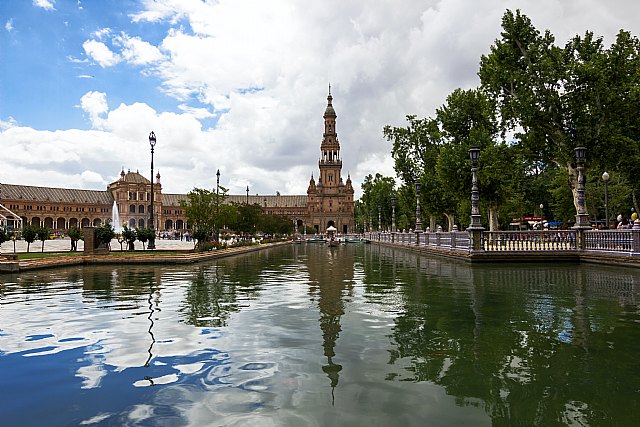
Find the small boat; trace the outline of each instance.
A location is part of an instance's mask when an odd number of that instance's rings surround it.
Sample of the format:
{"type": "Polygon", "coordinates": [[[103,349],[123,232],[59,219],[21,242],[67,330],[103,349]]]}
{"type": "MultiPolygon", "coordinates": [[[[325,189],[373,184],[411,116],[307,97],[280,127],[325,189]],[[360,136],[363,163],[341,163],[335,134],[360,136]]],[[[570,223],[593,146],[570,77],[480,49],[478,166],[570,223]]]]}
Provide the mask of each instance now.
{"type": "Polygon", "coordinates": [[[340,242],[338,239],[335,239],[333,238],[329,240],[329,246],[332,247],[339,246],[340,242]]]}
{"type": "Polygon", "coordinates": [[[353,238],[345,238],[345,243],[361,243],[362,241],[361,239],[353,238]]]}

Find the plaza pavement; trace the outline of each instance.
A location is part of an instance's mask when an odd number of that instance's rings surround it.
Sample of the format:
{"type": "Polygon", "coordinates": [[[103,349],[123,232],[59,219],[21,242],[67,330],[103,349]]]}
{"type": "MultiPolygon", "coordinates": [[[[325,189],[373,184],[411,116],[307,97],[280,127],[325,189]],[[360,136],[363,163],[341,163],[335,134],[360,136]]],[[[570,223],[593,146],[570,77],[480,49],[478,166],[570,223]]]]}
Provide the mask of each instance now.
{"type": "MultiPolygon", "coordinates": [[[[156,239],[155,243],[157,250],[188,250],[194,248],[194,241],[160,239],[156,239]]],[[[71,247],[70,238],[64,238],[45,241],[44,252],[60,252],[69,251],[71,247]]],[[[3,242],[0,248],[0,254],[14,253],[14,241],[3,242]]],[[[20,253],[27,252],[27,243],[23,240],[17,240],[15,243],[15,252],[20,253]]],[[[30,245],[29,252],[42,252],[42,241],[36,240],[30,245]]],[[[120,244],[114,239],[111,243],[111,251],[120,251],[120,244]]],[[[143,250],[142,242],[136,241],[134,245],[136,250],[143,250]]],[[[78,251],[83,251],[84,247],[84,242],[80,239],[77,246],[78,251]]],[[[123,244],[123,248],[126,249],[126,244],[123,244]]]]}

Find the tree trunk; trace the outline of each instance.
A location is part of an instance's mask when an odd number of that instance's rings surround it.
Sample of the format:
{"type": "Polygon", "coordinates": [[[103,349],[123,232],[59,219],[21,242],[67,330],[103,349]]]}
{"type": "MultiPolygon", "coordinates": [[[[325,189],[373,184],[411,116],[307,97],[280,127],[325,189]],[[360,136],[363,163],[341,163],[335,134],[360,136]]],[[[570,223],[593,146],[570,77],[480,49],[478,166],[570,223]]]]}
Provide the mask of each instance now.
{"type": "Polygon", "coordinates": [[[488,219],[489,223],[489,231],[498,231],[499,226],[498,219],[497,209],[498,209],[497,205],[491,204],[490,203],[488,211],[489,217],[488,219]]]}
{"type": "Polygon", "coordinates": [[[435,215],[431,214],[429,216],[429,228],[431,231],[435,231],[436,225],[436,219],[435,215]]]}
{"type": "Polygon", "coordinates": [[[448,223],[448,230],[449,232],[453,230],[453,226],[454,224],[455,218],[453,213],[446,213],[444,214],[447,219],[448,223]]]}

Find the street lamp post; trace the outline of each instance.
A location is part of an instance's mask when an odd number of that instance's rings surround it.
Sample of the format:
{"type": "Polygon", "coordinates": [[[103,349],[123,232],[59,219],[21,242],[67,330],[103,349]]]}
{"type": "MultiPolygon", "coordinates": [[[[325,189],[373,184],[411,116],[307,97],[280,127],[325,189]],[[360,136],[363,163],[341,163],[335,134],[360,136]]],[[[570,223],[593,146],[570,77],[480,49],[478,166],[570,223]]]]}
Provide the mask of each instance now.
{"type": "Polygon", "coordinates": [[[151,196],[149,212],[149,217],[151,225],[151,228],[153,232],[150,236],[149,241],[147,248],[150,250],[156,249],[155,244],[155,231],[154,208],[154,185],[153,187],[154,175],[153,173],[154,167],[153,157],[154,153],[154,148],[156,144],[156,137],[153,131],[149,135],[149,139],[151,154],[151,196]]]}
{"type": "Polygon", "coordinates": [[[220,203],[219,196],[219,186],[220,172],[218,168],[216,175],[217,176],[216,191],[216,240],[219,241],[219,223],[218,225],[219,217],[219,207],[220,203]]]}
{"type": "Polygon", "coordinates": [[[468,228],[472,244],[472,251],[483,251],[482,233],[484,229],[481,223],[481,217],[479,209],[479,194],[477,178],[477,173],[479,162],[480,149],[474,145],[468,151],[470,156],[471,164],[472,179],[471,202],[471,212],[470,225],[468,228]]]}
{"type": "Polygon", "coordinates": [[[470,147],[469,152],[470,157],[472,168],[471,166],[472,178],[471,205],[471,223],[469,228],[473,230],[482,230],[483,228],[481,224],[479,206],[479,194],[477,178],[477,174],[480,150],[478,147],[470,147]]]}
{"type": "Polygon", "coordinates": [[[378,206],[378,231],[380,231],[382,230],[381,217],[381,210],[382,210],[381,206],[378,206]]]}
{"type": "Polygon", "coordinates": [[[246,203],[248,206],[249,196],[249,187],[247,184],[246,191],[246,203]]]}
{"type": "Polygon", "coordinates": [[[370,207],[369,212],[369,232],[371,232],[373,231],[372,222],[372,210],[370,207]]]}
{"type": "Polygon", "coordinates": [[[415,230],[416,232],[420,232],[422,231],[421,222],[421,214],[420,197],[421,185],[418,181],[416,184],[416,226],[415,230]]]}
{"type": "Polygon", "coordinates": [[[582,146],[579,146],[575,148],[578,175],[577,180],[577,206],[576,223],[574,228],[579,229],[586,229],[590,228],[587,210],[586,212],[584,197],[584,166],[586,154],[586,148],[582,146]]]}
{"type": "Polygon", "coordinates": [[[610,178],[610,175],[605,171],[602,175],[602,180],[604,181],[605,187],[605,219],[606,229],[609,229],[609,225],[608,204],[608,182],[610,178]]]}
{"type": "Polygon", "coordinates": [[[396,221],[395,210],[396,198],[394,197],[391,198],[392,212],[392,225],[391,230],[392,232],[396,232],[396,221]]]}

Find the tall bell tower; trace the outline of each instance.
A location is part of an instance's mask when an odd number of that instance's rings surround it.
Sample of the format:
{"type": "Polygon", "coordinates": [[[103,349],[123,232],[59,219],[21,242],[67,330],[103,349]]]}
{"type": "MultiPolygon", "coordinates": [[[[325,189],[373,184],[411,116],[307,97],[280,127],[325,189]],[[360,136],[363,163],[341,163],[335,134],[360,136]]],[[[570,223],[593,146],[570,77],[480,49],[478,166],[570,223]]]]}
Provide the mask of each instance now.
{"type": "Polygon", "coordinates": [[[342,161],[340,157],[340,146],[337,135],[336,128],[336,120],[337,116],[332,105],[331,87],[329,84],[329,93],[327,98],[328,104],[325,110],[324,116],[324,130],[323,137],[320,149],[321,151],[321,156],[319,160],[319,166],[320,172],[319,181],[325,189],[325,194],[337,194],[338,186],[342,182],[341,175],[342,161]]]}
{"type": "Polygon", "coordinates": [[[342,165],[342,159],[340,155],[340,146],[336,129],[336,113],[332,104],[331,86],[329,84],[329,91],[327,99],[327,106],[324,113],[324,128],[323,137],[320,148],[320,158],[318,164],[320,172],[317,185],[312,177],[307,191],[308,197],[308,213],[311,225],[320,233],[324,233],[327,227],[332,225],[341,233],[349,233],[354,231],[353,205],[354,207],[353,197],[354,191],[349,177],[345,185],[342,179],[341,173],[342,165]]]}

